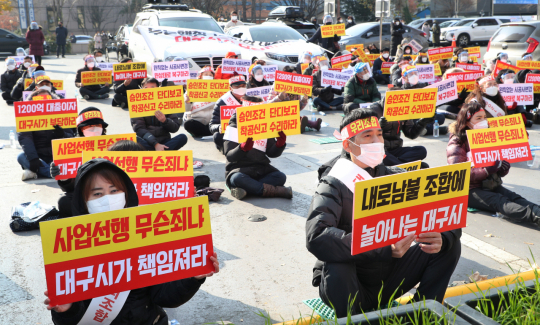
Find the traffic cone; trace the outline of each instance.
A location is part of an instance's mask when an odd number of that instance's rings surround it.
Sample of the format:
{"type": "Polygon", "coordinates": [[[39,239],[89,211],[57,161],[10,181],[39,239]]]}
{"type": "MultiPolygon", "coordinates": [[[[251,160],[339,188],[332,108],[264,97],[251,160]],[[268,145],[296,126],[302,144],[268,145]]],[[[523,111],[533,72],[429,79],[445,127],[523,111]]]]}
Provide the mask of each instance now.
{"type": "Polygon", "coordinates": [[[454,48],[458,47],[456,45],[456,38],[454,34],[453,38],[451,47],[452,46],[454,48]]]}

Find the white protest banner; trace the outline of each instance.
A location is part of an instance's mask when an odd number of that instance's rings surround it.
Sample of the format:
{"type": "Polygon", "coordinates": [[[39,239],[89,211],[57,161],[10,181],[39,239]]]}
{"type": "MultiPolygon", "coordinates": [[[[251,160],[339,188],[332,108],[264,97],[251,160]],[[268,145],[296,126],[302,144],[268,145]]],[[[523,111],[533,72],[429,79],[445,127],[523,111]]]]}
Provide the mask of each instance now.
{"type": "MultiPolygon", "coordinates": [[[[54,92],[62,98],[66,98],[66,90],[57,90],[54,92]]],[[[33,91],[23,91],[23,101],[27,101],[29,96],[33,91]]]]}
{"type": "Polygon", "coordinates": [[[412,49],[414,54],[415,53],[419,53],[422,49],[423,47],[415,40],[411,40],[411,42],[407,45],[410,46],[412,49]]]}
{"type": "Polygon", "coordinates": [[[454,100],[458,98],[457,87],[457,79],[451,78],[431,85],[425,88],[438,88],[437,97],[437,101],[436,106],[438,106],[454,100]]]}
{"type": "Polygon", "coordinates": [[[226,59],[224,58],[222,62],[222,73],[227,74],[232,74],[236,72],[240,74],[248,75],[248,70],[251,65],[251,60],[235,59],[226,59]]]}
{"type": "Polygon", "coordinates": [[[343,74],[347,74],[348,76],[352,76],[354,73],[354,68],[348,68],[346,69],[342,69],[341,73],[343,74]]]}
{"type": "Polygon", "coordinates": [[[499,84],[499,91],[501,95],[504,99],[507,105],[511,105],[515,102],[519,105],[530,105],[534,104],[533,84],[525,83],[521,84],[499,84]]]}
{"type": "Polygon", "coordinates": [[[275,76],[277,69],[278,71],[278,66],[276,65],[265,65],[267,66],[262,66],[264,74],[264,79],[269,82],[274,82],[275,80],[275,76]]]}
{"type": "Polygon", "coordinates": [[[322,71],[321,82],[321,86],[325,87],[328,86],[332,86],[332,88],[336,89],[340,89],[344,87],[347,82],[351,77],[347,74],[344,74],[340,72],[325,70],[322,71]]]}
{"type": "Polygon", "coordinates": [[[423,65],[417,65],[416,68],[418,71],[419,78],[419,82],[427,82],[429,83],[434,81],[435,79],[435,69],[433,64],[429,64],[423,65]]]}
{"type": "Polygon", "coordinates": [[[187,60],[181,61],[159,62],[152,63],[152,73],[153,77],[160,81],[164,79],[168,79],[168,81],[175,81],[186,80],[190,78],[189,64],[187,60]]]}
{"type": "MultiPolygon", "coordinates": [[[[197,79],[198,75],[198,71],[194,70],[190,70],[189,72],[190,74],[189,79],[197,79]]],[[[174,84],[177,85],[185,85],[187,84],[187,80],[180,80],[178,81],[174,81],[174,84]]]]}
{"type": "Polygon", "coordinates": [[[115,63],[107,62],[100,62],[95,65],[103,71],[113,71],[113,64],[115,63]]]}
{"type": "Polygon", "coordinates": [[[17,68],[18,67],[24,62],[24,58],[27,56],[30,56],[32,59],[32,63],[35,63],[35,59],[34,55],[26,55],[24,56],[10,56],[7,58],[11,58],[15,60],[16,64],[17,68]]]}
{"type": "Polygon", "coordinates": [[[248,96],[260,97],[261,98],[266,102],[272,90],[273,86],[262,86],[264,87],[260,87],[247,89],[246,94],[248,96]]]}

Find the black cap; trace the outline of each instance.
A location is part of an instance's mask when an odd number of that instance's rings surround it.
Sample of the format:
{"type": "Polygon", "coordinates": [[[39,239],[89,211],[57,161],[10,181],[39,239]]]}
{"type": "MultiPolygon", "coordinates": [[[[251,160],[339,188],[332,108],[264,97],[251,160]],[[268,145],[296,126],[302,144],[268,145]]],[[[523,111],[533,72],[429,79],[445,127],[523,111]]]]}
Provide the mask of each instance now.
{"type": "Polygon", "coordinates": [[[395,22],[399,22],[400,21],[400,17],[395,17],[394,20],[395,22]]]}
{"type": "Polygon", "coordinates": [[[386,51],[390,52],[390,48],[386,47],[382,49],[381,52],[385,52],[386,51]]]}
{"type": "Polygon", "coordinates": [[[132,61],[132,59],[128,57],[124,58],[119,62],[122,63],[127,63],[128,61],[132,61]]]}

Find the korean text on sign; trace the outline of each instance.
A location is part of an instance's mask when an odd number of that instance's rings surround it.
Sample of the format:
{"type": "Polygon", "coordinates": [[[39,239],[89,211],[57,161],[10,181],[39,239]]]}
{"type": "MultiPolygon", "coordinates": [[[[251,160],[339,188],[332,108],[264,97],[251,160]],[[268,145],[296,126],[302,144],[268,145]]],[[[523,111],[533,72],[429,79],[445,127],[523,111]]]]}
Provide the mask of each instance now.
{"type": "Polygon", "coordinates": [[[324,70],[321,73],[321,86],[325,87],[330,86],[335,89],[340,89],[344,87],[347,82],[351,77],[347,74],[342,73],[334,71],[324,70]]]}
{"type": "Polygon", "coordinates": [[[217,102],[223,95],[229,91],[229,80],[212,80],[192,79],[188,79],[187,82],[187,90],[188,96],[191,102],[217,102]]]}
{"type": "Polygon", "coordinates": [[[495,68],[492,74],[493,76],[497,76],[500,71],[504,69],[508,69],[512,70],[516,73],[520,71],[521,69],[517,67],[503,62],[499,60],[498,60],[496,64],[495,68]]]}
{"type": "Polygon", "coordinates": [[[53,100],[29,101],[18,101],[14,102],[15,115],[16,121],[16,131],[21,132],[45,130],[50,130],[54,129],[54,125],[58,125],[64,128],[76,128],[76,119],[78,115],[76,99],[55,99],[53,100]]]}
{"type": "Polygon", "coordinates": [[[469,56],[470,59],[475,58],[474,62],[476,62],[478,58],[482,57],[481,56],[480,48],[479,46],[477,47],[471,47],[463,49],[466,50],[468,52],[469,56]]]}
{"type": "Polygon", "coordinates": [[[540,61],[531,61],[519,60],[516,62],[516,66],[521,69],[525,69],[534,70],[540,69],[540,61]]]}
{"type": "Polygon", "coordinates": [[[533,84],[523,83],[525,84],[499,84],[499,91],[501,95],[504,99],[507,105],[511,106],[515,102],[519,105],[530,105],[534,104],[533,84]]]}
{"type": "Polygon", "coordinates": [[[484,74],[481,70],[480,72],[467,72],[451,73],[447,74],[447,78],[456,78],[457,82],[458,89],[458,93],[462,91],[465,87],[469,92],[473,91],[476,83],[476,79],[484,76],[484,74]]]}
{"type": "Polygon", "coordinates": [[[276,71],[276,78],[274,87],[277,92],[281,92],[285,91],[286,93],[293,94],[311,96],[312,92],[313,76],[302,75],[291,73],[276,71]]]}
{"type": "MultiPolygon", "coordinates": [[[[521,123],[503,127],[473,130],[467,130],[467,136],[471,152],[474,167],[484,167],[494,165],[496,161],[506,160],[510,163],[532,160],[527,133],[523,121],[521,123]]],[[[497,119],[510,118],[506,116],[497,119]]]]}
{"type": "Polygon", "coordinates": [[[416,40],[411,40],[409,44],[407,45],[410,46],[412,48],[413,52],[414,53],[418,53],[422,50],[423,46],[419,44],[416,40]]]}
{"type": "Polygon", "coordinates": [[[426,118],[433,117],[435,113],[435,109],[437,100],[437,88],[427,88],[423,89],[405,90],[387,92],[386,97],[385,96],[384,116],[389,121],[398,121],[411,119],[426,118]]]}
{"type": "Polygon", "coordinates": [[[91,85],[110,84],[112,79],[112,71],[83,71],[81,75],[81,83],[85,86],[91,85]]]}
{"type": "Polygon", "coordinates": [[[237,106],[222,106],[220,107],[221,127],[221,133],[225,133],[225,131],[229,123],[229,121],[232,115],[236,112],[236,108],[241,106],[239,105],[235,105],[237,106]]]}
{"type": "MultiPolygon", "coordinates": [[[[107,151],[111,145],[121,140],[127,140],[136,141],[136,133],[127,133],[129,134],[105,135],[101,136],[69,138],[52,140],[53,159],[56,166],[59,166],[60,170],[60,175],[56,176],[55,180],[63,180],[76,177],[78,168],[82,162],[82,155],[83,151],[107,151]]],[[[91,111],[91,113],[96,111],[91,111]]]]}
{"type": "Polygon", "coordinates": [[[416,68],[418,72],[419,78],[420,81],[430,83],[434,81],[435,79],[435,72],[434,65],[430,64],[424,64],[420,65],[417,65],[416,68]]]}
{"type": "Polygon", "coordinates": [[[414,171],[362,181],[355,183],[353,221],[351,254],[354,255],[393,244],[405,237],[412,234],[416,235],[427,232],[442,232],[465,227],[467,212],[471,163],[464,163],[414,171]]]}
{"type": "Polygon", "coordinates": [[[382,62],[381,68],[382,74],[390,74],[390,69],[394,63],[395,62],[382,62]]]}
{"type": "Polygon", "coordinates": [[[230,59],[224,58],[222,61],[222,72],[228,74],[232,74],[236,71],[239,75],[240,74],[248,75],[249,74],[248,70],[252,63],[251,60],[235,59],[230,59]]]}
{"type": "Polygon", "coordinates": [[[47,286],[52,306],[74,302],[205,274],[214,271],[213,263],[209,260],[213,253],[213,247],[208,200],[208,196],[194,198],[75,217],[55,220],[40,223],[42,244],[47,286]]]}
{"type": "Polygon", "coordinates": [[[271,82],[275,81],[275,74],[278,69],[278,66],[276,65],[264,65],[266,66],[262,66],[264,74],[264,79],[269,82],[271,82]]]}
{"type": "Polygon", "coordinates": [[[169,81],[175,81],[186,80],[190,78],[189,63],[185,60],[183,61],[159,62],[152,63],[152,71],[153,77],[161,81],[166,78],[169,81]]]}
{"type": "Polygon", "coordinates": [[[363,52],[364,46],[364,44],[353,44],[351,45],[346,45],[346,50],[352,52],[352,49],[361,49],[363,52]]]}
{"type": "Polygon", "coordinates": [[[336,24],[334,25],[325,25],[321,26],[321,37],[324,38],[329,38],[335,36],[333,35],[342,36],[346,35],[345,32],[345,24],[336,24]]]}
{"type": "Polygon", "coordinates": [[[164,87],[128,90],[127,93],[130,118],[149,116],[153,116],[157,110],[161,111],[165,114],[175,114],[185,112],[183,90],[182,86],[172,86],[168,87],[164,87]]]}
{"type": "Polygon", "coordinates": [[[449,47],[444,47],[432,49],[429,49],[428,52],[429,59],[430,61],[434,61],[442,59],[448,59],[452,58],[453,54],[453,49],[450,45],[449,47]]]}
{"type": "Polygon", "coordinates": [[[398,165],[394,166],[407,170],[408,171],[413,171],[420,170],[421,168],[421,160],[417,160],[419,161],[415,161],[398,165]]]}
{"type": "Polygon", "coordinates": [[[444,80],[440,82],[433,84],[426,88],[438,88],[437,97],[437,106],[441,105],[448,102],[452,101],[458,98],[457,87],[457,82],[455,78],[449,78],[451,79],[444,80]]]}
{"type": "Polygon", "coordinates": [[[332,68],[341,68],[348,67],[352,59],[352,54],[347,54],[345,55],[339,56],[331,59],[331,62],[332,68]]]}
{"type": "Polygon", "coordinates": [[[460,68],[466,71],[482,71],[482,67],[480,64],[476,64],[462,63],[456,62],[456,68],[460,68]]]}
{"type": "Polygon", "coordinates": [[[525,83],[533,84],[533,90],[534,94],[536,94],[540,93],[540,74],[534,74],[530,73],[526,75],[525,83]]]}
{"type": "MultiPolygon", "coordinates": [[[[63,80],[50,80],[54,88],[56,88],[56,90],[63,90],[63,80]]],[[[30,78],[26,78],[24,82],[25,82],[24,88],[26,89],[27,88],[31,85],[34,80],[30,78]]]]}
{"type": "Polygon", "coordinates": [[[137,191],[139,199],[139,204],[150,204],[181,199],[189,198],[194,196],[193,173],[193,158],[191,150],[183,150],[179,151],[160,151],[156,152],[146,151],[119,152],[121,151],[107,152],[83,152],[83,163],[95,158],[102,158],[110,161],[126,172],[133,182],[137,191]]]}
{"type": "Polygon", "coordinates": [[[236,110],[238,133],[238,142],[243,143],[249,138],[256,140],[272,138],[278,137],[281,130],[287,135],[293,135],[300,134],[300,128],[299,124],[300,118],[300,110],[299,101],[282,102],[242,107],[238,107],[236,110]]]}
{"type": "Polygon", "coordinates": [[[130,63],[122,63],[114,64],[113,67],[114,77],[114,81],[119,81],[129,79],[142,79],[147,77],[147,67],[145,62],[134,62],[130,63]]]}
{"type": "Polygon", "coordinates": [[[96,66],[102,70],[106,70],[113,71],[113,67],[114,63],[104,62],[98,62],[100,63],[96,63],[96,66]]]}
{"type": "Polygon", "coordinates": [[[273,86],[265,86],[261,87],[251,88],[247,89],[246,94],[248,96],[252,96],[261,98],[266,102],[273,88],[273,86]]]}

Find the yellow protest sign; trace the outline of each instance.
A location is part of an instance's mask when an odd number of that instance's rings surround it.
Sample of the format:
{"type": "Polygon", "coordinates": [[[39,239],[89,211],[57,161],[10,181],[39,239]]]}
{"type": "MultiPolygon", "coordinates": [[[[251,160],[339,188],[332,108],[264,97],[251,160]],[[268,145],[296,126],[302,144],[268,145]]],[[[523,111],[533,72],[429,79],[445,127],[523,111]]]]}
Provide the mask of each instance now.
{"type": "Polygon", "coordinates": [[[130,114],[130,118],[149,116],[153,116],[158,109],[165,114],[175,114],[185,112],[183,90],[183,86],[169,86],[167,87],[162,87],[141,89],[127,90],[129,112],[130,114]]]}
{"type": "Polygon", "coordinates": [[[507,127],[520,125],[524,123],[521,114],[514,114],[512,115],[508,115],[499,117],[487,118],[489,128],[507,127]]]}
{"type": "Polygon", "coordinates": [[[279,137],[279,132],[282,131],[287,135],[293,135],[300,134],[300,106],[299,101],[289,101],[285,102],[281,102],[241,107],[236,108],[237,123],[238,131],[238,142],[243,143],[249,138],[256,140],[279,137]]]}
{"type": "Polygon", "coordinates": [[[301,71],[303,74],[305,70],[309,67],[309,63],[304,63],[302,64],[301,65],[301,71]]]}
{"type": "Polygon", "coordinates": [[[366,55],[368,59],[371,66],[373,66],[374,62],[374,60],[375,60],[381,55],[379,54],[368,54],[366,55]]]}
{"type": "Polygon", "coordinates": [[[531,61],[523,60],[518,60],[516,63],[517,68],[534,70],[540,69],[540,61],[531,61]]]}
{"type": "Polygon", "coordinates": [[[44,100],[48,100],[52,99],[51,95],[36,95],[38,96],[33,96],[32,99],[34,101],[44,100]]]}
{"type": "Polygon", "coordinates": [[[280,71],[276,71],[275,81],[274,86],[275,91],[280,92],[284,91],[290,94],[294,94],[312,96],[312,89],[313,77],[306,75],[301,75],[280,71]]]}
{"type": "Polygon", "coordinates": [[[442,74],[441,68],[439,64],[440,63],[434,63],[435,75],[437,76],[441,76],[442,74]]]}
{"type": "Polygon", "coordinates": [[[321,29],[321,37],[324,38],[329,38],[335,36],[333,35],[342,36],[346,35],[345,32],[345,24],[336,24],[334,25],[324,25],[320,27],[321,29]]]}
{"type": "Polygon", "coordinates": [[[229,81],[219,79],[215,80],[189,79],[187,79],[187,88],[188,96],[191,102],[217,102],[223,95],[229,91],[229,81]]]}
{"type": "Polygon", "coordinates": [[[384,114],[385,118],[389,121],[398,121],[422,118],[430,118],[434,116],[437,97],[437,88],[427,88],[423,89],[416,89],[393,91],[387,92],[385,99],[384,114]]]}
{"type": "Polygon", "coordinates": [[[104,70],[106,71],[83,71],[81,75],[81,82],[84,86],[93,85],[110,84],[112,79],[112,71],[108,70],[104,70]]]}
{"type": "MultiPolygon", "coordinates": [[[[63,87],[63,80],[50,80],[50,81],[55,89],[56,87],[56,90],[64,90],[63,87]]],[[[24,87],[25,89],[29,87],[32,83],[33,81],[34,80],[30,78],[26,78],[25,81],[24,87]]]]}
{"type": "Polygon", "coordinates": [[[408,171],[411,171],[420,170],[421,166],[421,160],[417,160],[419,161],[415,161],[398,165],[394,166],[407,170],[408,171]]]}
{"type": "Polygon", "coordinates": [[[475,47],[471,47],[463,49],[468,52],[469,56],[469,59],[473,60],[473,62],[477,62],[477,59],[481,57],[480,45],[475,47]]]}
{"type": "Polygon", "coordinates": [[[359,49],[363,51],[364,47],[364,44],[355,44],[351,45],[346,45],[346,50],[352,53],[353,52],[352,49],[357,49],[357,50],[359,49]]]}
{"type": "Polygon", "coordinates": [[[113,64],[114,77],[114,81],[117,81],[129,79],[141,79],[147,77],[147,69],[146,62],[132,62],[130,63],[123,63],[113,64]]]}

